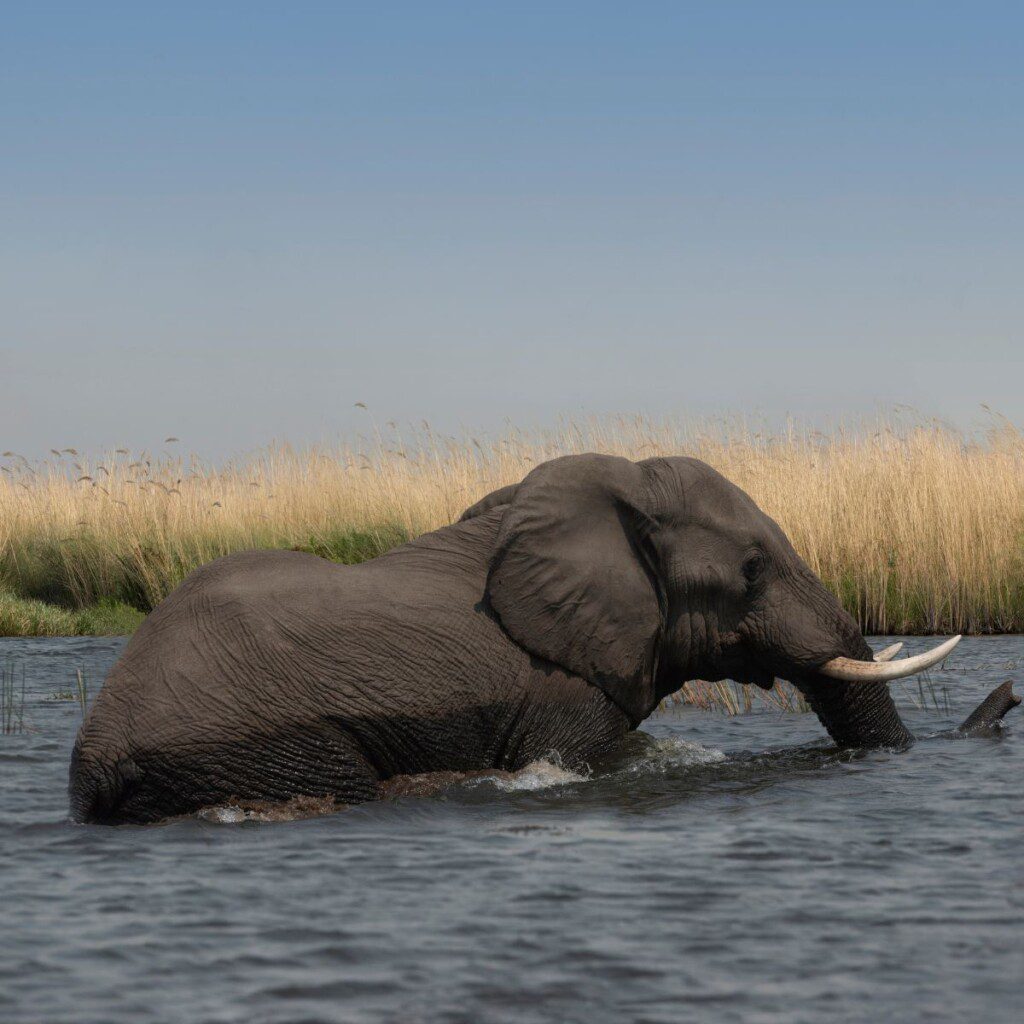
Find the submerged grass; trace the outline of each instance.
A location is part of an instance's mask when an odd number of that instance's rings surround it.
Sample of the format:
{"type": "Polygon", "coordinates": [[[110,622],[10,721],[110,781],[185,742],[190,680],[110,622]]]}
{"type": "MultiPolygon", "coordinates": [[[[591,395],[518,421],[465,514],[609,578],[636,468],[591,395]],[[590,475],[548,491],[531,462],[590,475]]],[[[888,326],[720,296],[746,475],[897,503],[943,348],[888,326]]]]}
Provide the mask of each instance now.
{"type": "Polygon", "coordinates": [[[83,669],[79,668],[76,671],[76,697],[83,720],[84,720],[87,710],[89,697],[87,676],[83,669]]]}
{"type": "Polygon", "coordinates": [[[8,659],[5,664],[0,665],[0,735],[9,735],[25,731],[24,711],[26,682],[24,667],[18,672],[12,659],[8,659]]]}
{"type": "Polygon", "coordinates": [[[70,447],[37,464],[7,452],[0,464],[0,634],[43,635],[129,631],[195,567],[221,555],[252,548],[294,548],[346,563],[356,563],[450,521],[488,490],[522,478],[537,462],[569,452],[602,451],[636,459],[668,453],[701,457],[745,489],[784,528],[796,547],[868,633],[1024,632],[1024,437],[998,418],[986,434],[971,438],[935,423],[889,421],[823,433],[793,426],[775,437],[738,423],[656,422],[638,417],[565,424],[557,431],[528,433],[512,429],[492,439],[438,436],[425,425],[406,439],[394,428],[354,444],[304,450],[276,447],[218,468],[196,458],[117,451],[100,460],[86,460],[70,447]]]}

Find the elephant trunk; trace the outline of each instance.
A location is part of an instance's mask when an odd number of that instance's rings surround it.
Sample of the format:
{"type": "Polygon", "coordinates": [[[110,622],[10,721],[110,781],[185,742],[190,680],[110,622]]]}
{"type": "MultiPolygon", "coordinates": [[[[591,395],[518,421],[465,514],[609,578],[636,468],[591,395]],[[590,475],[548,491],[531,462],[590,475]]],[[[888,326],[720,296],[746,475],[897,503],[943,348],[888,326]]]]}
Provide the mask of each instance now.
{"type": "Polygon", "coordinates": [[[769,635],[776,637],[776,650],[791,658],[790,665],[776,664],[776,675],[794,682],[835,743],[846,748],[908,747],[915,739],[902,721],[889,692],[886,676],[899,677],[908,665],[913,671],[922,659],[894,659],[899,648],[888,648],[877,658],[855,621],[823,583],[802,562],[787,582],[788,586],[778,594],[769,635]]]}
{"type": "Polygon", "coordinates": [[[812,676],[798,684],[804,696],[833,740],[841,747],[883,747],[906,748],[914,742],[914,737],[903,723],[885,683],[868,683],[842,684],[826,677],[812,676]]]}
{"type": "MultiPolygon", "coordinates": [[[[836,743],[842,747],[890,747],[901,749],[913,744],[914,738],[901,720],[885,683],[856,684],[840,687],[826,678],[811,678],[800,681],[800,688],[811,707],[836,743]]],[[[994,689],[959,727],[941,735],[956,738],[993,736],[998,733],[1003,717],[1022,702],[1013,691],[1011,681],[1007,681],[994,689]]]]}

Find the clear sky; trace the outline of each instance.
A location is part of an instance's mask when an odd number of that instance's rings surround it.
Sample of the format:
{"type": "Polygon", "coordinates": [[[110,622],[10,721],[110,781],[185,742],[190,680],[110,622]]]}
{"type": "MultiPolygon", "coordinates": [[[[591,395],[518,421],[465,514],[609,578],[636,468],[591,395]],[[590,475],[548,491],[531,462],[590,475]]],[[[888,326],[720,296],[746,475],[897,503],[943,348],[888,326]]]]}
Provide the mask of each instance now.
{"type": "Polygon", "coordinates": [[[563,413],[854,415],[901,402],[968,425],[982,402],[1024,421],[1024,4],[972,2],[453,3],[449,2],[68,4],[4,3],[0,30],[0,446],[35,456],[55,447],[151,446],[174,433],[186,447],[217,458],[277,439],[327,441],[365,428],[364,401],[379,420],[430,421],[442,429],[546,425],[563,413]]]}

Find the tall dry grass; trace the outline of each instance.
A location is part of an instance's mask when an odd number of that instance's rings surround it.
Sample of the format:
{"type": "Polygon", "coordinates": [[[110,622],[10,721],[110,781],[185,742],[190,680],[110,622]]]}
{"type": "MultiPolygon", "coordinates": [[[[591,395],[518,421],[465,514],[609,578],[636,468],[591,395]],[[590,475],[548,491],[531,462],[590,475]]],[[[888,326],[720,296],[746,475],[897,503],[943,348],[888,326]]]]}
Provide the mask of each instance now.
{"type": "Polygon", "coordinates": [[[559,454],[597,450],[637,459],[662,454],[688,454],[702,458],[746,490],[786,531],[796,547],[869,633],[1024,631],[1024,437],[1007,423],[998,420],[984,437],[968,438],[938,424],[881,423],[823,433],[793,427],[776,437],[753,432],[740,423],[704,425],[653,421],[640,417],[569,423],[552,433],[512,430],[492,439],[435,435],[426,424],[406,437],[394,427],[351,445],[300,450],[279,446],[218,468],[191,457],[121,451],[89,461],[68,448],[35,465],[10,452],[0,462],[0,591],[80,609],[105,598],[148,610],[193,568],[220,555],[247,548],[301,548],[343,561],[360,561],[412,536],[450,522],[469,504],[494,487],[520,479],[533,465],[559,454]]]}

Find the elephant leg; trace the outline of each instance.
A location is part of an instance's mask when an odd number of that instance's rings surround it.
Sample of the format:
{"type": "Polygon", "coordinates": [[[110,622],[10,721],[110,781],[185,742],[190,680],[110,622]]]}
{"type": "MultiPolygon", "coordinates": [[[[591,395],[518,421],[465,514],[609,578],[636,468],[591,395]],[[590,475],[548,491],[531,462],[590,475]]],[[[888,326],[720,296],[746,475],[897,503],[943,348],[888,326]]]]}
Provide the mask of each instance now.
{"type": "Polygon", "coordinates": [[[562,699],[544,699],[531,702],[504,745],[495,767],[515,772],[538,760],[555,760],[570,770],[585,770],[592,764],[619,748],[630,729],[629,719],[598,689],[569,677],[565,685],[567,695],[562,699]]]}
{"type": "Polygon", "coordinates": [[[378,798],[378,776],[350,735],[330,725],[310,724],[285,732],[228,742],[198,742],[184,748],[133,752],[104,773],[105,786],[95,788],[88,820],[116,823],[146,823],[223,804],[255,805],[270,802],[285,802],[297,797],[329,798],[339,804],[361,803],[378,798]]]}

